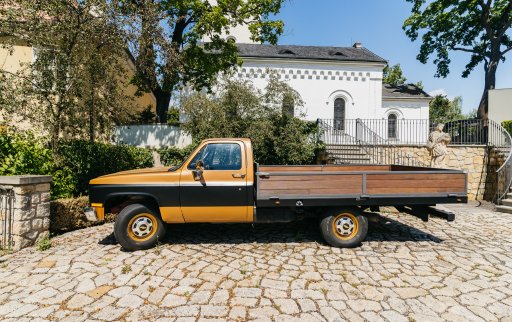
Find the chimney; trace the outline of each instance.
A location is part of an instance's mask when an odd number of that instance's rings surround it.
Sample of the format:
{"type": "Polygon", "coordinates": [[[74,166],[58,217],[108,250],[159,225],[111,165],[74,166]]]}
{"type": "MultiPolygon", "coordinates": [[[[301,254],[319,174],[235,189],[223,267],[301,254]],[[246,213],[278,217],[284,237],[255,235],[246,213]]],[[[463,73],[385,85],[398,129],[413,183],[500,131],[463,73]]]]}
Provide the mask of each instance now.
{"type": "Polygon", "coordinates": [[[360,42],[355,42],[353,45],[354,48],[362,48],[362,43],[360,42]]]}

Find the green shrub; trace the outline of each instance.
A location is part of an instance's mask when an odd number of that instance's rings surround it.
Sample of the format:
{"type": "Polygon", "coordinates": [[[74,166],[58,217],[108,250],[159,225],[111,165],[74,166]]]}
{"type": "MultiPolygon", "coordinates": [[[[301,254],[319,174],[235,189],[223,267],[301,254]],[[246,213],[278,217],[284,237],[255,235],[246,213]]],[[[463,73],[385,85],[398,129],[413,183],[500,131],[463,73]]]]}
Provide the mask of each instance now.
{"type": "Polygon", "coordinates": [[[192,152],[196,148],[198,144],[194,143],[183,148],[171,147],[164,148],[157,150],[160,155],[161,161],[165,166],[173,166],[180,165],[192,152]]]}
{"type": "Polygon", "coordinates": [[[36,137],[29,132],[16,132],[3,129],[0,133],[0,175],[18,175],[31,174],[52,176],[52,199],[56,199],[84,195],[88,193],[88,183],[92,178],[111,173],[130,169],[151,167],[154,163],[150,150],[127,146],[75,140],[60,141],[58,147],[52,151],[42,139],[36,137]]]}
{"type": "Polygon", "coordinates": [[[69,141],[60,141],[56,151],[57,160],[56,161],[58,168],[64,172],[63,176],[71,173],[72,183],[74,187],[71,196],[77,196],[87,194],[90,180],[96,177],[107,174],[131,169],[152,167],[153,163],[153,159],[150,150],[123,145],[117,145],[77,140],[71,140],[69,141]]]}
{"type": "Polygon", "coordinates": [[[31,133],[19,133],[8,131],[2,131],[0,134],[0,175],[14,175],[29,174],[42,175],[50,173],[53,167],[51,150],[45,147],[42,140],[35,138],[31,133]]]}
{"type": "Polygon", "coordinates": [[[167,124],[170,125],[178,126],[180,125],[180,121],[179,118],[180,114],[179,109],[175,108],[170,108],[167,115],[167,124]]]}
{"type": "Polygon", "coordinates": [[[506,121],[502,121],[501,125],[507,130],[510,135],[512,135],[512,120],[504,120],[506,121]]]}

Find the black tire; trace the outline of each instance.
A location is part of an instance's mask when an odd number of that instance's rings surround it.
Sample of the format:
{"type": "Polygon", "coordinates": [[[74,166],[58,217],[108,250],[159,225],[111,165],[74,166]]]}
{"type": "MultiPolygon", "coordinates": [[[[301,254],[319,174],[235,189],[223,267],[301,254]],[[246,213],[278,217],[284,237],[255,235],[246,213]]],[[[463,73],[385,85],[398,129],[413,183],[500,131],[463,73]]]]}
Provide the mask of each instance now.
{"type": "Polygon", "coordinates": [[[114,226],[114,234],[116,239],[125,250],[131,251],[147,249],[151,248],[157,244],[157,242],[162,240],[166,232],[166,226],[157,213],[146,206],[141,204],[132,204],[127,206],[117,215],[114,226]]]}
{"type": "Polygon", "coordinates": [[[322,219],[320,223],[320,228],[325,241],[332,246],[342,248],[347,248],[356,247],[360,245],[362,241],[366,238],[368,230],[368,221],[367,219],[358,208],[342,208],[338,209],[330,210],[322,219]]]}

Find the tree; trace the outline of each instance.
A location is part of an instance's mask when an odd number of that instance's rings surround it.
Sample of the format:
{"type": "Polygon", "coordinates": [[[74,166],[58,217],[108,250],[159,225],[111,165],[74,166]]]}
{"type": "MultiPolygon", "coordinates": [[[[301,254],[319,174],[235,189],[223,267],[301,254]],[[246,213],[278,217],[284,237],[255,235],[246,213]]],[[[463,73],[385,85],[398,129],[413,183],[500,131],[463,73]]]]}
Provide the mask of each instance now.
{"type": "Polygon", "coordinates": [[[34,62],[23,65],[18,71],[0,70],[3,80],[0,91],[3,96],[0,100],[1,108],[5,113],[18,116],[31,122],[50,134],[52,146],[56,146],[59,137],[70,137],[88,138],[92,141],[98,137],[106,138],[113,124],[122,121],[128,117],[131,98],[124,94],[124,89],[127,85],[126,64],[128,57],[118,30],[107,15],[108,9],[103,0],[89,0],[85,1],[65,0],[34,1],[28,0],[2,0],[0,7],[0,15],[3,19],[0,28],[4,47],[12,50],[14,45],[25,45],[33,48],[35,56],[34,62]]]}
{"type": "Polygon", "coordinates": [[[443,95],[436,95],[434,99],[430,101],[429,106],[429,117],[431,122],[438,123],[445,123],[449,121],[461,120],[465,118],[465,116],[462,112],[462,97],[455,97],[452,101],[443,95]]]}
{"type": "Polygon", "coordinates": [[[292,103],[298,110],[303,104],[300,95],[285,83],[279,81],[276,74],[271,74],[267,87],[262,91],[255,89],[251,81],[237,81],[225,79],[216,87],[216,96],[200,93],[196,93],[184,100],[182,108],[188,118],[182,125],[183,129],[192,135],[194,140],[215,137],[250,137],[254,147],[255,159],[262,164],[307,164],[313,162],[317,146],[317,128],[316,123],[301,120],[289,114],[289,110],[283,107],[283,103],[288,104],[292,103]]]}
{"type": "MultiPolygon", "coordinates": [[[[407,81],[407,79],[403,74],[400,64],[396,64],[390,67],[388,64],[384,69],[383,72],[383,83],[391,85],[396,87],[399,86],[405,85],[407,81]]],[[[421,81],[416,82],[418,83],[412,84],[413,85],[423,90],[423,85],[421,81]]]]}
{"type": "Polygon", "coordinates": [[[386,66],[383,71],[383,82],[387,84],[389,84],[395,86],[404,85],[407,80],[407,79],[403,74],[400,64],[397,64],[390,67],[389,65],[386,66]]]}
{"type": "Polygon", "coordinates": [[[222,36],[229,31],[229,28],[241,25],[247,25],[252,35],[253,40],[275,44],[279,35],[283,32],[283,22],[279,20],[272,20],[270,16],[278,13],[284,0],[228,0],[216,1],[194,0],[119,0],[114,2],[119,29],[126,32],[126,40],[132,53],[136,57],[137,75],[133,81],[141,91],[152,92],[157,100],[157,114],[161,122],[165,122],[172,93],[180,86],[190,86],[197,89],[210,88],[211,84],[217,77],[220,71],[224,71],[239,63],[236,44],[222,36]],[[202,42],[204,38],[210,39],[207,43],[202,42]]]}
{"type": "Polygon", "coordinates": [[[408,37],[414,42],[422,34],[422,44],[417,58],[421,63],[426,63],[431,55],[436,54],[434,62],[437,66],[436,77],[445,77],[450,73],[449,65],[451,61],[449,51],[457,51],[470,53],[471,57],[461,76],[467,78],[476,66],[483,62],[485,77],[484,89],[478,109],[478,118],[487,119],[488,115],[488,91],[495,88],[496,82],[496,73],[499,63],[504,61],[507,53],[512,50],[512,38],[510,32],[512,24],[512,0],[436,0],[428,2],[424,0],[406,0],[413,3],[412,13],[410,17],[405,20],[403,27],[408,37]]]}

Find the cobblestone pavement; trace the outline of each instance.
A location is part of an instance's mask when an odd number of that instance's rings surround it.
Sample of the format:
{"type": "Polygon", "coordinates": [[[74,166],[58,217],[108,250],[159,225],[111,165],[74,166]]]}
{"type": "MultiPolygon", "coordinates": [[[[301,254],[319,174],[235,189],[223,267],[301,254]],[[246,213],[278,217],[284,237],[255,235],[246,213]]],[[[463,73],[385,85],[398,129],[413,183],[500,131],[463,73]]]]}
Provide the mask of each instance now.
{"type": "Polygon", "coordinates": [[[131,253],[123,252],[118,245],[102,245],[97,242],[108,236],[112,229],[110,224],[65,234],[53,239],[53,247],[45,252],[31,248],[3,257],[0,266],[0,318],[14,321],[27,320],[141,320],[196,321],[223,320],[300,321],[464,321],[512,321],[512,216],[472,206],[452,206],[457,214],[456,221],[449,223],[435,217],[426,224],[412,216],[400,214],[384,214],[390,221],[385,224],[371,224],[368,240],[358,249],[335,249],[324,244],[316,227],[311,221],[292,224],[258,226],[253,229],[250,225],[200,225],[170,226],[168,238],[156,249],[131,253]]]}

